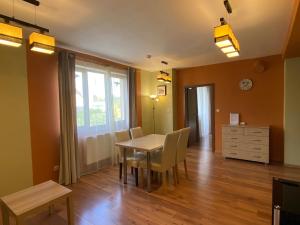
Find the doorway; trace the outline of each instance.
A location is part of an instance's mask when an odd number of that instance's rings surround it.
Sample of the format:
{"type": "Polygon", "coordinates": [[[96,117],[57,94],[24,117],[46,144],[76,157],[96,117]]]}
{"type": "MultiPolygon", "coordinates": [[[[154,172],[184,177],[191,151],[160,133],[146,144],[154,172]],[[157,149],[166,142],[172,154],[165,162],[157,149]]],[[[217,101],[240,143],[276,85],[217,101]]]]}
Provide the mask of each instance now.
{"type": "Polygon", "coordinates": [[[190,136],[189,141],[189,146],[198,146],[200,150],[210,151],[214,151],[214,104],[214,84],[209,84],[207,85],[201,85],[185,87],[185,126],[191,128],[190,136]]]}

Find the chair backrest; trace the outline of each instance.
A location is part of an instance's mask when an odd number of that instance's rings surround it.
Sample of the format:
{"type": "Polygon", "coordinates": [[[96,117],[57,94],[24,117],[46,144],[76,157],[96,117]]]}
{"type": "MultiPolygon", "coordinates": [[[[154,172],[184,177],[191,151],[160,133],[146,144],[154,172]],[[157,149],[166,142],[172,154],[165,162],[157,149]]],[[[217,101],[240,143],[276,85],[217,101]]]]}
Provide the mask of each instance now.
{"type": "Polygon", "coordinates": [[[189,137],[190,129],[189,127],[185,128],[184,128],[180,130],[179,129],[180,134],[178,139],[177,148],[177,162],[182,162],[186,157],[187,148],[188,142],[189,137]]]}
{"type": "Polygon", "coordinates": [[[143,131],[141,127],[134,127],[136,128],[131,128],[130,130],[131,138],[133,139],[138,138],[144,136],[143,131]]]}
{"type": "MultiPolygon", "coordinates": [[[[123,130],[125,131],[119,131],[114,133],[115,138],[115,142],[121,142],[130,140],[130,138],[128,130],[123,130]]],[[[118,160],[121,161],[123,158],[123,151],[121,151],[120,147],[116,146],[115,145],[115,150],[118,156],[118,160]]]]}
{"type": "Polygon", "coordinates": [[[179,131],[175,131],[166,135],[166,136],[163,148],[161,155],[161,163],[163,170],[166,170],[171,168],[175,165],[176,159],[176,154],[177,144],[180,133],[179,131]]]}

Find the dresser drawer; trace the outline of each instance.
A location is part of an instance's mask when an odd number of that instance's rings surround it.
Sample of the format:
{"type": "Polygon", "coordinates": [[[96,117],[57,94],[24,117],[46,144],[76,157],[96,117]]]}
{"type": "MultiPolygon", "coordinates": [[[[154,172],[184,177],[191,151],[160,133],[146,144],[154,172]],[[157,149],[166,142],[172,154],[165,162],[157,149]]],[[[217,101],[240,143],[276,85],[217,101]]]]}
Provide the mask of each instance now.
{"type": "Polygon", "coordinates": [[[234,151],[227,151],[223,152],[223,154],[224,157],[233,158],[239,158],[239,153],[234,151]]]}
{"type": "Polygon", "coordinates": [[[260,153],[267,153],[268,151],[268,147],[269,146],[265,145],[250,144],[246,145],[245,149],[247,152],[260,153]]]}
{"type": "Polygon", "coordinates": [[[269,129],[263,128],[245,128],[245,135],[248,136],[259,136],[268,137],[269,135],[269,129]]]}
{"type": "Polygon", "coordinates": [[[223,142],[228,142],[237,143],[244,142],[244,137],[246,136],[240,135],[231,134],[233,135],[225,135],[227,134],[223,135],[223,142]]]}
{"type": "Polygon", "coordinates": [[[222,134],[225,135],[244,135],[244,128],[240,127],[231,127],[227,126],[229,127],[223,127],[222,130],[222,134]]]}
{"type": "Polygon", "coordinates": [[[268,137],[262,136],[245,136],[245,142],[248,144],[260,145],[264,145],[268,146],[269,145],[269,141],[268,137]]]}
{"type": "Polygon", "coordinates": [[[251,153],[247,156],[247,160],[255,161],[260,162],[269,163],[269,156],[266,154],[259,154],[255,153],[251,153]]]}
{"type": "Polygon", "coordinates": [[[223,150],[227,151],[230,150],[238,151],[238,152],[245,148],[243,145],[244,144],[238,143],[228,142],[224,141],[223,144],[223,150]]]}

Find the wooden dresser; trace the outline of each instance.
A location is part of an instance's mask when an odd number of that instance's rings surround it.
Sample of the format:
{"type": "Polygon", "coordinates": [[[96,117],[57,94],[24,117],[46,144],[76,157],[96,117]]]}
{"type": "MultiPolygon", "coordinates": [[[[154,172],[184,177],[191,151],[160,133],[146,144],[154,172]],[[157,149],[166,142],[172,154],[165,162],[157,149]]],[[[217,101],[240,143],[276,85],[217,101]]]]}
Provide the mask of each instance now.
{"type": "Polygon", "coordinates": [[[222,148],[223,156],[227,158],[233,158],[246,160],[267,163],[269,163],[269,133],[270,127],[250,126],[238,126],[222,125],[222,148]]]}

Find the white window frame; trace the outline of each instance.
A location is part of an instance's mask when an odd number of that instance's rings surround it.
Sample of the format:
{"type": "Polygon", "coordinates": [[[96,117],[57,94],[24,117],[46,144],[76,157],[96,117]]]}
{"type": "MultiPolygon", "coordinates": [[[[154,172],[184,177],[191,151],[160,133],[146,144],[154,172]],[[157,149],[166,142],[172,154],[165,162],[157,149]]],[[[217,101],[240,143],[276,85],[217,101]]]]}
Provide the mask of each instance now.
{"type": "Polygon", "coordinates": [[[129,103],[128,96],[128,77],[125,71],[121,71],[116,69],[110,68],[109,67],[102,69],[97,66],[97,67],[88,66],[84,66],[76,64],[75,71],[82,73],[82,83],[83,97],[84,119],[84,125],[77,127],[79,133],[91,134],[108,132],[117,130],[113,128],[124,127],[128,128],[129,124],[128,125],[129,117],[129,111],[128,107],[129,103]],[[88,76],[88,72],[91,72],[104,74],[105,89],[107,89],[105,92],[105,100],[106,110],[105,115],[106,120],[105,124],[101,125],[94,126],[90,126],[89,97],[88,76]],[[125,84],[121,89],[121,96],[126,95],[121,99],[125,99],[125,102],[121,100],[122,120],[114,120],[110,121],[113,116],[113,109],[112,104],[113,104],[112,100],[113,96],[112,89],[112,78],[119,78],[125,81],[120,84],[125,84]],[[108,126],[111,124],[113,126],[108,126]]]}

